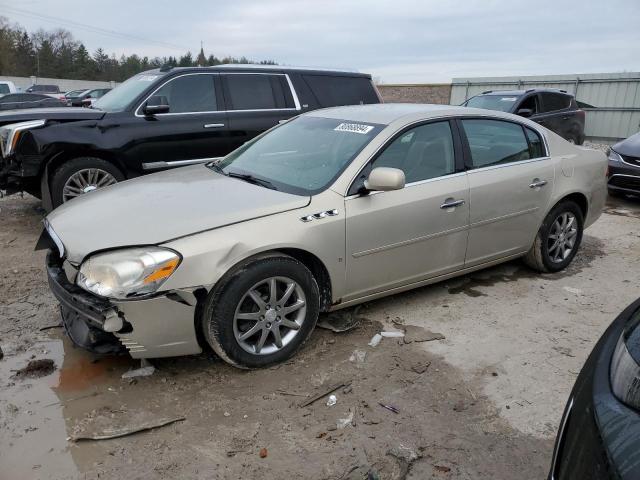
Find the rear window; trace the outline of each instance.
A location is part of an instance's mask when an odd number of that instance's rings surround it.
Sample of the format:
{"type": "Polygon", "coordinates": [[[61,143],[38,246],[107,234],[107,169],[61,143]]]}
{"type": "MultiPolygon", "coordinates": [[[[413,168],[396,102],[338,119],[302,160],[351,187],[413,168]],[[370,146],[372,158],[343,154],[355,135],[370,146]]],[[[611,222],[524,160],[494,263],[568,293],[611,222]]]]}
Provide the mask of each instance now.
{"type": "Polygon", "coordinates": [[[543,112],[550,112],[565,109],[570,107],[571,101],[572,96],[556,93],[546,93],[541,93],[542,102],[542,106],[543,112]]]}
{"type": "Polygon", "coordinates": [[[529,144],[520,125],[505,121],[482,119],[463,119],[462,122],[471,153],[472,168],[478,168],[530,159],[529,144]]]}
{"type": "Polygon", "coordinates": [[[5,94],[10,93],[9,85],[7,84],[1,84],[0,82],[0,94],[5,94]]]}
{"type": "Polygon", "coordinates": [[[380,103],[370,79],[363,77],[333,76],[324,75],[301,75],[317,99],[321,107],[380,103]]]}
{"type": "Polygon", "coordinates": [[[289,103],[289,99],[292,94],[285,95],[288,85],[285,90],[283,83],[285,79],[283,75],[257,74],[227,74],[222,76],[225,84],[225,91],[230,110],[262,110],[288,108],[293,107],[289,103]]]}

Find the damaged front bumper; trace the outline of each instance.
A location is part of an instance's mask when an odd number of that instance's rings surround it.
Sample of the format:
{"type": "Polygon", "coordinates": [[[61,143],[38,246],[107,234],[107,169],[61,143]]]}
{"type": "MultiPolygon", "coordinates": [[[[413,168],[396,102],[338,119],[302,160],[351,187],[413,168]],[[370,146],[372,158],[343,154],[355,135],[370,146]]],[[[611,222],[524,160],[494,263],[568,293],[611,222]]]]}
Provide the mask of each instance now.
{"type": "Polygon", "coordinates": [[[68,262],[64,262],[54,250],[47,255],[47,270],[49,283],[52,293],[59,300],[64,328],[73,342],[80,347],[98,353],[118,353],[127,350],[133,358],[155,358],[196,354],[201,353],[202,349],[197,339],[195,322],[198,303],[196,296],[191,291],[181,291],[139,300],[115,301],[95,296],[74,284],[77,271],[68,262]]]}

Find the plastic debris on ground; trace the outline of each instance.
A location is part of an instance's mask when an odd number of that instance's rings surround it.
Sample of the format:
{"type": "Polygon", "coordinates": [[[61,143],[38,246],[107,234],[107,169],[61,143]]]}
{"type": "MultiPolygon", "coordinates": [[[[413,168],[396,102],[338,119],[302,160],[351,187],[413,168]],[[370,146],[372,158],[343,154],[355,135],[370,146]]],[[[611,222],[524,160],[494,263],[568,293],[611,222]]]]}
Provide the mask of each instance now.
{"type": "Polygon", "coordinates": [[[151,376],[155,371],[155,367],[151,365],[150,366],[142,367],[137,369],[126,371],[128,372],[123,373],[121,378],[126,379],[131,378],[151,376]]]}
{"type": "Polygon", "coordinates": [[[364,363],[366,356],[366,351],[360,350],[355,350],[352,354],[349,359],[350,362],[363,363],[364,363]]]}
{"type": "Polygon", "coordinates": [[[370,341],[368,345],[372,347],[376,347],[379,344],[383,337],[379,334],[375,334],[370,341]]]}
{"type": "Polygon", "coordinates": [[[399,338],[404,337],[405,333],[402,331],[384,331],[380,333],[381,336],[387,338],[399,338]]]}
{"type": "Polygon", "coordinates": [[[353,423],[354,415],[354,411],[350,410],[349,414],[347,417],[343,418],[337,420],[336,427],[339,429],[343,429],[352,424],[353,423]]]}
{"type": "Polygon", "coordinates": [[[334,394],[330,395],[326,404],[326,405],[330,407],[335,405],[337,402],[337,398],[334,394]]]}

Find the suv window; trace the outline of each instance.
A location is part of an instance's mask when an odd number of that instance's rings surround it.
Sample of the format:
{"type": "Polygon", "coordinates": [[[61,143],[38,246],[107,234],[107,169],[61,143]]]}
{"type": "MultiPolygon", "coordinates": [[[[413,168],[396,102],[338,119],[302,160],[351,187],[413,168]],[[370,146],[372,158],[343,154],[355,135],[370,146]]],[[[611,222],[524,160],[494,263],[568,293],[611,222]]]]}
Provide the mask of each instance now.
{"type": "Polygon", "coordinates": [[[372,168],[379,167],[389,167],[401,169],[405,172],[406,183],[410,183],[455,173],[455,159],[452,135],[449,122],[442,121],[418,126],[407,131],[392,141],[378,157],[373,161],[372,168]]]}
{"type": "Polygon", "coordinates": [[[165,96],[169,103],[170,113],[181,113],[198,112],[217,111],[217,105],[213,75],[207,74],[192,74],[178,77],[170,81],[154,93],[155,96],[165,96]]]}
{"type": "Polygon", "coordinates": [[[533,94],[523,100],[521,104],[517,108],[516,112],[521,109],[529,109],[532,111],[532,115],[538,114],[540,110],[538,104],[538,98],[536,94],[533,94]]]}
{"type": "Polygon", "coordinates": [[[499,120],[469,119],[461,121],[470,147],[472,168],[479,168],[504,163],[530,159],[529,146],[522,127],[518,124],[499,120]]]}
{"type": "Polygon", "coordinates": [[[284,95],[282,84],[278,75],[258,74],[228,74],[223,76],[225,80],[226,90],[230,110],[260,110],[269,109],[286,108],[284,95]]]}
{"type": "Polygon", "coordinates": [[[363,77],[335,76],[324,75],[301,75],[317,99],[321,107],[378,103],[379,101],[370,79],[363,77]]]}
{"type": "Polygon", "coordinates": [[[0,94],[3,94],[10,93],[10,89],[8,84],[4,84],[0,83],[0,94]]]}
{"type": "Polygon", "coordinates": [[[525,129],[529,143],[529,149],[531,158],[539,158],[545,156],[545,152],[542,141],[539,134],[531,129],[527,127],[525,129]]]}
{"type": "Polygon", "coordinates": [[[571,102],[571,96],[558,93],[541,92],[543,108],[543,112],[549,112],[566,109],[570,106],[571,102]]]}

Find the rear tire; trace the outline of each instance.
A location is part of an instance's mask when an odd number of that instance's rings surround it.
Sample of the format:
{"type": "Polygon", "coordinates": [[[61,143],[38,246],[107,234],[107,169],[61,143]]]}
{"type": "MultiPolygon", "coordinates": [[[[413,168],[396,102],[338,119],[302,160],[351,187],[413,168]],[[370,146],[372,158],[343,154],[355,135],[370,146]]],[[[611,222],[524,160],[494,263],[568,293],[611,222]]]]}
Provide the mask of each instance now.
{"type": "Polygon", "coordinates": [[[524,258],[524,262],[530,267],[540,272],[547,273],[557,272],[567,267],[572,261],[580,246],[583,234],[584,222],[583,214],[579,206],[574,201],[566,200],[558,203],[545,218],[538,232],[531,248],[524,258]]]}
{"type": "Polygon", "coordinates": [[[261,368],[287,360],[303,345],[315,327],[319,312],[319,289],[314,277],[304,264],[288,256],[270,256],[239,265],[220,282],[208,296],[201,319],[204,336],[216,354],[229,364],[241,368],[261,368]]]}
{"type": "Polygon", "coordinates": [[[94,157],[78,157],[65,162],[55,170],[51,179],[51,191],[52,203],[54,208],[76,197],[118,182],[125,180],[123,173],[113,164],[100,158],[94,157]]]}

